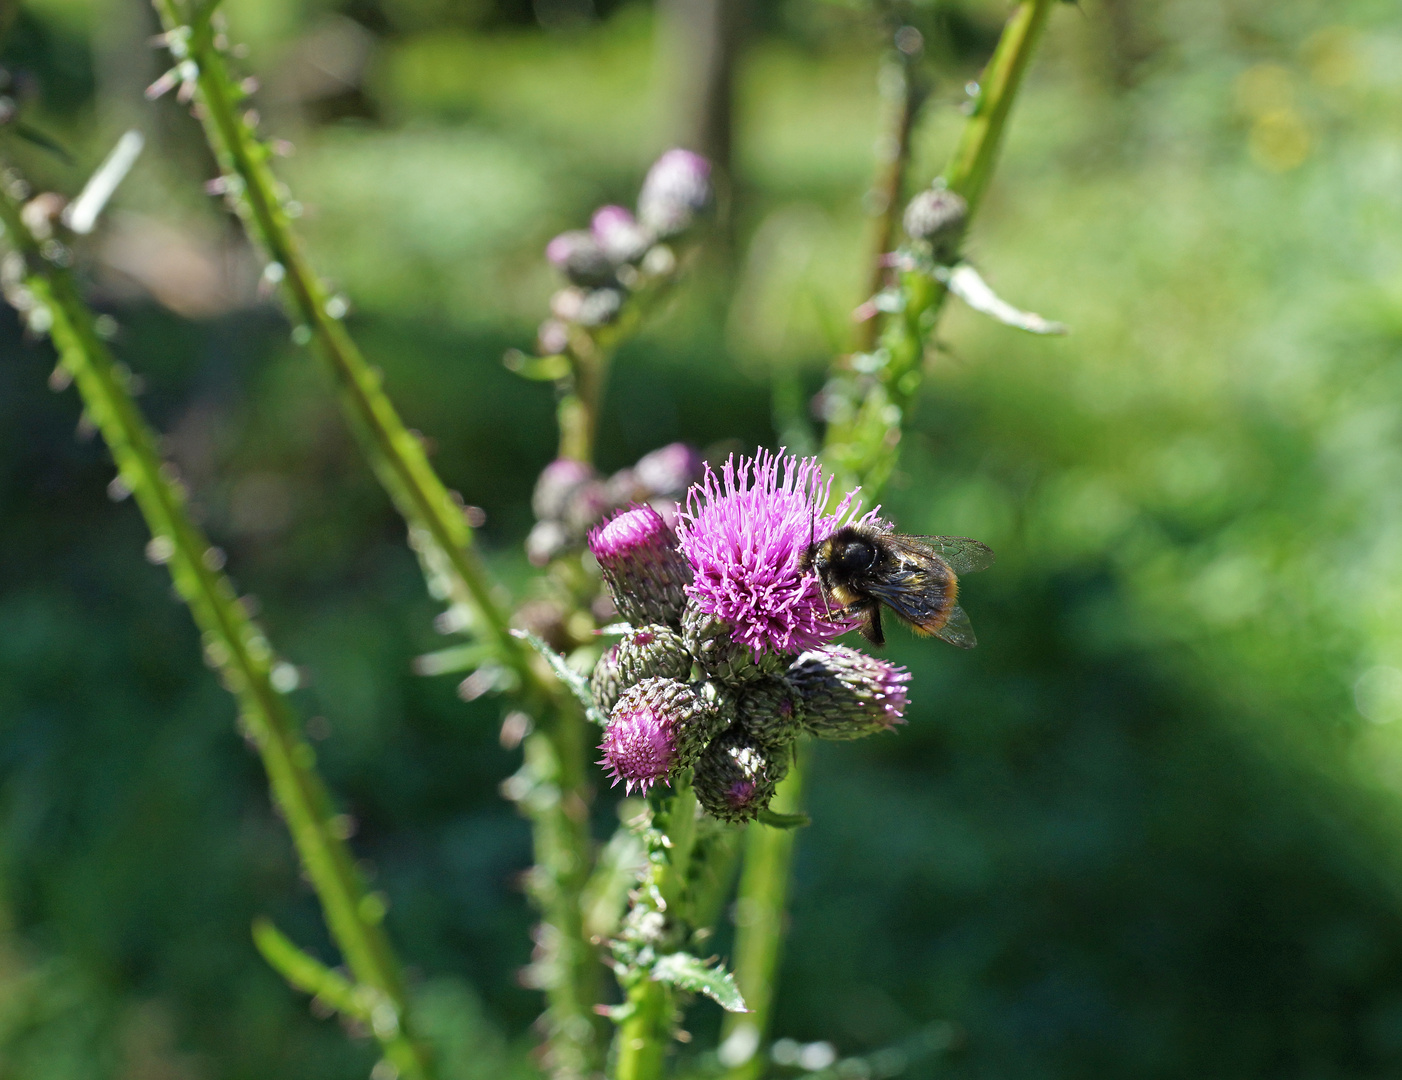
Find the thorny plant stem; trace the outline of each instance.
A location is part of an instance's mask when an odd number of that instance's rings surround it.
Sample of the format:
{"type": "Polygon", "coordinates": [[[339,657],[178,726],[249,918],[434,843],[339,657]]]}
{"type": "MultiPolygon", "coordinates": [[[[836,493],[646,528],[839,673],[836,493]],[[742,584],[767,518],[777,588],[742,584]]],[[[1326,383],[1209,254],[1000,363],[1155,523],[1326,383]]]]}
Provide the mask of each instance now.
{"type": "MultiPolygon", "coordinates": [[[[751,1013],[726,1015],[722,1031],[723,1045],[738,1058],[741,1050],[750,1049],[749,1056],[729,1072],[732,1080],[748,1080],[764,1072],[764,1059],[756,1052],[768,1028],[773,1002],[772,982],[784,929],[791,860],[796,831],[751,823],[745,836],[744,860],[736,907],[737,928],[734,951],[734,965],[737,983],[751,1013]]],[[[801,809],[803,766],[811,750],[806,740],[799,740],[788,777],[777,789],[772,807],[779,813],[798,813],[801,809]]]]}
{"type": "MultiPolygon", "coordinates": [[[[617,1030],[615,1080],[655,1080],[662,1075],[667,1051],[671,1041],[676,999],[674,988],[642,973],[627,991],[631,1012],[617,1030]]],[[[644,876],[642,889],[654,884],[665,906],[663,910],[674,935],[689,928],[691,860],[697,837],[697,804],[690,777],[679,777],[671,794],[665,797],[665,819],[663,831],[669,844],[663,856],[653,855],[653,864],[644,876]]]]}
{"type": "MultiPolygon", "coordinates": [[[[880,364],[873,373],[838,372],[837,379],[846,383],[852,406],[851,412],[828,423],[823,456],[836,477],[833,490],[844,491],[860,485],[868,501],[874,498],[892,472],[907,407],[920,386],[926,343],[933,330],[947,293],[943,286],[921,272],[902,274],[903,310],[886,318],[877,353],[880,364]]],[[[967,200],[970,220],[988,186],[1016,95],[1056,0],[1023,0],[1008,22],[981,79],[979,97],[943,176],[948,186],[967,200]]],[[[742,928],[737,938],[736,977],[758,1027],[751,1044],[757,1052],[766,1034],[782,932],[782,919],[758,921],[753,930],[742,928]]],[[[771,890],[784,894],[789,875],[793,844],[765,843],[766,827],[751,824],[737,912],[766,911],[771,890]]],[[[786,812],[797,809],[803,782],[803,760],[800,756],[775,795],[786,812]]],[[[730,1080],[751,1080],[763,1071],[761,1060],[753,1056],[730,1071],[730,1080]]],[[[751,1018],[727,1018],[729,1032],[751,1018]]]]}
{"type": "Polygon", "coordinates": [[[580,895],[590,859],[587,808],[591,792],[584,775],[582,714],[544,673],[522,643],[510,635],[507,614],[495,599],[492,580],[471,546],[472,534],[459,499],[447,489],[429,463],[420,440],[407,429],[342,322],[340,306],[306,259],[269,161],[270,149],[257,138],[254,118],[236,109],[242,93],[228,72],[211,19],[218,0],[211,0],[185,14],[175,0],[153,0],[182,78],[194,79],[196,111],[250,239],[268,255],[281,278],[288,304],[333,372],[342,405],[380,482],[410,526],[411,540],[430,570],[441,576],[455,605],[473,613],[473,630],[484,637],[516,680],[524,708],[545,722],[535,742],[550,744],[537,754],[556,763],[544,785],[556,787],[557,797],[529,802],[539,866],[534,885],[558,959],[547,992],[552,1058],[557,1075],[572,1077],[595,1071],[602,1057],[603,1024],[591,1009],[597,997],[598,971],[592,948],[581,936],[580,895]]]}
{"type": "Polygon", "coordinates": [[[244,610],[228,577],[218,571],[219,556],[187,513],[185,493],[173,471],[160,460],[156,437],[138,410],[130,390],[131,375],[115,361],[94,328],[94,322],[68,273],[43,257],[38,240],[26,226],[13,192],[0,190],[0,217],[13,247],[25,261],[25,285],[50,318],[49,330],[63,370],[74,380],[88,415],[112,451],[122,484],[133,493],[153,537],[151,553],[168,563],[172,579],[202,632],[206,654],[238,701],[242,726],[263,759],[274,799],[287,823],[300,858],[321,903],[329,929],[357,982],[373,991],[372,1029],[401,1076],[418,1079],[431,1075],[425,1056],[410,1036],[402,972],[383,929],[384,901],[370,893],[333,818],[332,801],[315,767],[315,752],[302,736],[299,719],[272,679],[276,660],[266,637],[244,610]]]}

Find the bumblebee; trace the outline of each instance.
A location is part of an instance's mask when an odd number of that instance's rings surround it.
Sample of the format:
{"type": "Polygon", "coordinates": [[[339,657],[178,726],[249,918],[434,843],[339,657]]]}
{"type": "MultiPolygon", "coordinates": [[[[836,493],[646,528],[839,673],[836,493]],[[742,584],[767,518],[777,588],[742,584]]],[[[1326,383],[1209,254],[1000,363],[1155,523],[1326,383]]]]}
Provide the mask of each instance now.
{"type": "Polygon", "coordinates": [[[880,615],[883,604],[921,636],[934,636],[962,648],[974,648],[977,640],[967,614],[957,604],[959,574],[983,570],[994,563],[994,553],[982,543],[968,538],[903,535],[873,527],[844,526],[823,541],[812,544],[806,556],[806,565],[815,572],[834,618],[860,618],[860,632],[876,646],[885,644],[880,615]]]}

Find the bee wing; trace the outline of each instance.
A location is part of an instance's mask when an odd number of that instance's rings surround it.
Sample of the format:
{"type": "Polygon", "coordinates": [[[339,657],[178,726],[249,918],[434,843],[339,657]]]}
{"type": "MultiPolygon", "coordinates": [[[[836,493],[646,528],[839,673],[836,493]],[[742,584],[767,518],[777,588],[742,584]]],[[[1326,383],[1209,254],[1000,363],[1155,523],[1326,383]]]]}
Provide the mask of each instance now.
{"type": "Polygon", "coordinates": [[[960,648],[969,649],[976,647],[977,640],[967,613],[960,607],[956,605],[951,611],[945,625],[934,635],[947,642],[960,648]]]}
{"type": "Polygon", "coordinates": [[[995,560],[995,553],[981,542],[969,538],[940,536],[910,536],[896,535],[887,538],[889,542],[900,546],[901,540],[914,541],[934,551],[958,574],[977,572],[992,566],[995,560]]]}
{"type": "Polygon", "coordinates": [[[941,624],[947,607],[952,599],[949,591],[955,586],[951,575],[939,563],[929,559],[928,554],[921,564],[906,563],[903,568],[881,579],[865,581],[863,588],[874,598],[887,606],[898,616],[915,627],[918,632],[928,634],[934,631],[925,627],[941,624]]]}

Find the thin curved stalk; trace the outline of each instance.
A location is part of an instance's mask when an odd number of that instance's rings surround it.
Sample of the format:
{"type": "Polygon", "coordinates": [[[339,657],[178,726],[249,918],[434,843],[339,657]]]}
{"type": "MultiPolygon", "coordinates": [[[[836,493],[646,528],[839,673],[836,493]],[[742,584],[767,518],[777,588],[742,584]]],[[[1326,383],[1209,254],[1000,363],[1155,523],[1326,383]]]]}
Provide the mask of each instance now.
{"type": "MultiPolygon", "coordinates": [[[[853,403],[849,414],[828,424],[822,457],[837,479],[833,489],[840,492],[860,485],[869,502],[875,497],[893,470],[906,412],[920,386],[926,346],[947,295],[945,287],[924,273],[910,271],[901,275],[902,309],[886,318],[879,342],[882,362],[874,373],[860,378],[850,370],[837,372],[853,403]]],[[[1013,103],[1056,0],[1023,0],[1008,22],[981,79],[979,96],[943,176],[948,187],[966,198],[970,221],[990,182],[1013,103]]],[[[766,1034],[782,937],[782,918],[760,918],[737,933],[736,977],[754,1017],[727,1017],[723,1035],[729,1040],[738,1034],[728,1080],[752,1080],[765,1070],[758,1053],[766,1034]],[[741,1029],[753,1022],[752,1034],[741,1029]]],[[[772,910],[769,890],[786,893],[793,845],[779,841],[763,826],[751,825],[737,910],[745,914],[772,910]]],[[[799,757],[775,797],[786,810],[797,809],[804,779],[803,757],[799,757]]]]}
{"type": "Polygon", "coordinates": [[[95,330],[93,319],[66,270],[43,255],[45,250],[25,223],[10,181],[0,193],[0,216],[11,244],[25,262],[24,284],[33,307],[29,317],[42,310],[63,370],[74,380],[88,416],[112,451],[121,484],[133,494],[153,536],[147,554],[167,564],[176,588],[203,634],[205,653],[238,701],[242,728],[262,757],[275,801],[287,823],[301,861],[318,896],[329,929],[358,984],[371,991],[368,1013],[385,1053],[403,1077],[426,1079],[431,1075],[425,1053],[411,1040],[402,972],[383,928],[384,900],[369,891],[335,822],[331,798],[315,767],[315,751],[302,737],[300,722],[274,678],[279,666],[267,638],[240,604],[230,580],[218,570],[222,559],[187,513],[185,493],[174,473],[159,457],[157,437],[144,420],[129,390],[130,374],[116,362],[95,330]]]}
{"type": "Polygon", "coordinates": [[[472,613],[471,629],[487,643],[510,675],[525,709],[541,721],[536,758],[549,763],[548,776],[538,782],[557,796],[520,802],[532,819],[538,870],[531,888],[549,926],[545,935],[556,955],[545,966],[552,1067],[559,1076],[576,1077],[598,1071],[605,1039],[602,1020],[594,1012],[601,972],[592,945],[582,937],[580,897],[592,857],[587,814],[592,792],[584,773],[584,719],[573,701],[542,670],[526,648],[510,634],[508,613],[496,600],[493,582],[471,545],[472,533],[459,498],[445,486],[431,466],[419,438],[410,432],[381,388],[381,374],[367,363],[342,321],[345,307],[313,270],[293,229],[287,196],[270,168],[271,149],[256,135],[256,117],[240,111],[241,90],[226,68],[222,37],[210,22],[217,0],[186,12],[173,0],[153,0],[176,66],[175,76],[193,87],[195,110],[223,173],[226,192],[253,243],[265,253],[298,327],[294,337],[314,344],[333,374],[343,409],[375,474],[410,527],[411,540],[428,571],[443,582],[453,606],[472,613]]]}

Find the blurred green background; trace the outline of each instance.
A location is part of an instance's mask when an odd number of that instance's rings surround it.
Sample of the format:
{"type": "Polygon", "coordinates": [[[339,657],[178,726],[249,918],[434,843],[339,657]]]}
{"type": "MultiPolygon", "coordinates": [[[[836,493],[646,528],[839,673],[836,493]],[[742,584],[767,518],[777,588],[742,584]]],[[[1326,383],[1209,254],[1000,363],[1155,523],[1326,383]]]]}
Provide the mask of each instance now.
{"type": "MultiPolygon", "coordinates": [[[[1391,0],[1086,0],[1055,12],[968,253],[1006,297],[1071,325],[1066,339],[1031,339],[953,307],[885,507],[906,531],[976,535],[1000,555],[964,592],[982,644],[971,654],[897,636],[889,652],[915,671],[909,724],[896,737],[819,747],[811,785],[812,826],[801,834],[776,1034],[863,1055],[945,1021],[954,1045],[905,1074],[969,1078],[1402,1076],[1402,56],[1402,17],[1391,0]]],[[[151,144],[83,265],[209,528],[282,650],[308,674],[301,696],[329,781],[361,825],[354,845],[391,899],[390,927],[420,982],[430,1021],[457,1041],[456,1077],[501,1076],[523,1067],[539,1002],[514,976],[529,957],[528,830],[495,790],[516,764],[497,743],[498,701],[459,702],[452,680],[414,677],[410,659],[441,641],[399,523],[344,432],[324,379],[257,291],[253,258],[199,184],[215,174],[196,126],[172,100],[146,104],[141,90],[161,72],[150,10],[137,0],[14,0],[0,6],[1,52],[29,121],[71,147],[75,164],[17,146],[30,175],[71,194],[124,126],[141,125],[151,144]]],[[[108,455],[80,431],[75,397],[48,392],[49,346],[25,341],[5,308],[0,338],[0,1078],[340,1078],[366,1075],[374,1051],[308,1011],[254,953],[247,927],[264,912],[328,960],[334,957],[264,785],[162,569],[146,564],[136,509],[107,500],[108,455]]],[[[522,584],[531,482],[554,451],[551,391],[502,369],[503,350],[529,344],[553,286],[542,245],[604,201],[631,202],[645,167],[678,131],[676,36],[650,4],[556,0],[225,0],[269,129],[296,144],[284,165],[315,260],[353,302],[352,325],[410,424],[432,437],[440,472],[488,515],[482,541],[503,576],[522,584]]],[[[698,267],[670,311],[624,351],[606,399],[600,466],[611,470],[670,440],[744,447],[795,440],[865,280],[873,147],[882,131],[882,22],[861,5],[754,0],[737,60],[728,241],[698,267]]],[[[967,94],[1009,8],[1002,0],[943,0],[911,9],[926,34],[935,91],[917,135],[915,181],[932,177],[953,143],[967,94]]]]}

